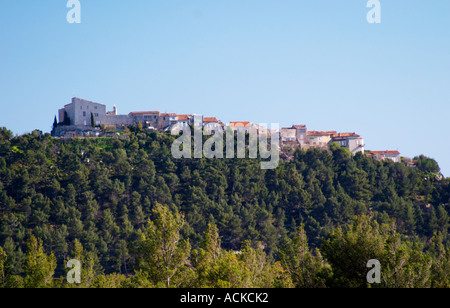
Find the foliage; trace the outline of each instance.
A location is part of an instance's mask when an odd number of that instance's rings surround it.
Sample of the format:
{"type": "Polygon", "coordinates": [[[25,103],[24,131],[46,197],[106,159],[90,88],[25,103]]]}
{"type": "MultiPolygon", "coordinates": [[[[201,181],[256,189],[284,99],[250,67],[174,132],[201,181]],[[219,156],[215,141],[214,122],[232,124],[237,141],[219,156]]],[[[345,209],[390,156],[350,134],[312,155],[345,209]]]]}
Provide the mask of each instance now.
{"type": "Polygon", "coordinates": [[[38,288],[48,286],[52,283],[54,272],[55,267],[56,269],[56,259],[54,255],[47,256],[43,250],[42,241],[37,239],[32,235],[27,244],[28,248],[25,270],[26,277],[25,282],[25,286],[28,288],[38,288]]]}
{"type": "Polygon", "coordinates": [[[153,210],[154,221],[149,221],[145,231],[141,233],[136,245],[137,266],[144,272],[147,273],[151,281],[156,285],[164,285],[168,287],[172,286],[177,277],[187,264],[191,245],[190,247],[189,241],[180,241],[180,231],[183,225],[183,221],[182,216],[177,213],[173,214],[166,208],[158,204],[153,210]]]}
{"type": "Polygon", "coordinates": [[[378,161],[361,154],[353,156],[345,149],[333,144],[328,152],[316,149],[294,151],[292,160],[284,161],[275,170],[260,170],[260,159],[174,159],[170,153],[173,137],[168,134],[132,127],[118,138],[55,139],[48,134],[33,133],[15,137],[5,128],[0,129],[0,245],[2,249],[0,279],[4,287],[52,287],[51,277],[63,279],[67,272],[64,261],[75,257],[82,259],[84,279],[81,287],[366,287],[367,259],[378,258],[383,266],[383,287],[450,286],[448,220],[450,197],[449,180],[434,175],[439,171],[436,161],[419,155],[417,169],[389,161],[378,161]],[[114,275],[114,283],[106,283],[108,275],[114,275]]]}

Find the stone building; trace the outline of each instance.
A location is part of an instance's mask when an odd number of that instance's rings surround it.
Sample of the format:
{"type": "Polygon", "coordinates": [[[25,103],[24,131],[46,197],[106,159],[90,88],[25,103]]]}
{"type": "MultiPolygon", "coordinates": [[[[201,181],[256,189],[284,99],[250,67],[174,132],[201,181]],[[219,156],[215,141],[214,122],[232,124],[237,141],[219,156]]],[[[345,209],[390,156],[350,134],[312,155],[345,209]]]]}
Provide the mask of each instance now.
{"type": "Polygon", "coordinates": [[[290,128],[283,128],[280,130],[280,134],[281,142],[284,143],[294,143],[298,140],[297,139],[296,129],[290,128]]]}
{"type": "Polygon", "coordinates": [[[307,138],[307,129],[306,125],[293,125],[292,127],[288,128],[283,128],[280,130],[281,142],[284,143],[293,143],[298,145],[302,147],[306,144],[307,138]]]}
{"type": "Polygon", "coordinates": [[[304,143],[304,147],[307,148],[328,148],[330,141],[331,143],[332,137],[330,137],[338,132],[335,131],[307,131],[306,137],[306,141],[304,143]]]}
{"type": "MultiPolygon", "coordinates": [[[[126,115],[120,115],[115,104],[112,111],[107,111],[106,105],[74,97],[71,102],[58,111],[59,125],[52,132],[53,136],[66,137],[94,137],[102,134],[101,126],[110,127],[117,129],[142,123],[144,127],[161,131],[169,131],[175,125],[187,126],[191,125],[198,130],[203,128],[211,133],[221,127],[225,130],[228,128],[237,133],[243,132],[248,133],[257,132],[258,134],[265,131],[270,138],[270,130],[247,121],[231,122],[226,127],[221,121],[214,117],[204,117],[200,115],[190,114],[180,115],[173,113],[161,113],[157,111],[148,111],[132,112],[126,115]],[[92,116],[94,120],[94,128],[92,124],[92,116]]],[[[334,131],[308,131],[306,125],[293,125],[292,127],[273,130],[280,133],[281,144],[287,144],[304,149],[314,148],[329,149],[330,142],[335,142],[349,149],[352,154],[360,152],[364,153],[364,139],[355,133],[338,133],[334,131]]],[[[391,159],[395,161],[400,161],[399,154],[388,151],[383,152],[373,152],[377,159],[391,159]]]]}
{"type": "Polygon", "coordinates": [[[148,112],[142,111],[144,112],[132,112],[128,115],[133,119],[133,124],[138,124],[140,121],[142,124],[146,124],[147,127],[150,127],[157,128],[159,124],[160,120],[160,112],[156,111],[146,111],[148,112]]]}
{"type": "Polygon", "coordinates": [[[65,123],[65,125],[80,127],[92,127],[91,122],[91,117],[93,114],[94,118],[95,126],[99,126],[103,125],[108,126],[112,125],[117,126],[125,126],[134,124],[134,120],[132,116],[128,115],[118,115],[117,109],[114,105],[114,109],[111,113],[106,111],[106,105],[82,99],[74,97],[71,103],[64,106],[64,108],[59,110],[59,123],[65,123]]]}

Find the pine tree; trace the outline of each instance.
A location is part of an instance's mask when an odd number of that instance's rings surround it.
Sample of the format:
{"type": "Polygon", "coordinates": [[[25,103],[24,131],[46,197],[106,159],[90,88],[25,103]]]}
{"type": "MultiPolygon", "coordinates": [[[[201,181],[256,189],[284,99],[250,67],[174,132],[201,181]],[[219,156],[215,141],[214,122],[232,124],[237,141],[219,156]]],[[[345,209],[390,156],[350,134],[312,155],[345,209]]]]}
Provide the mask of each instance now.
{"type": "Polygon", "coordinates": [[[332,232],[331,237],[323,243],[321,251],[326,259],[332,267],[333,273],[333,279],[332,286],[346,288],[362,288],[367,287],[367,262],[375,258],[381,262],[384,255],[384,248],[386,244],[387,235],[380,231],[380,227],[378,223],[372,220],[367,216],[362,216],[356,218],[353,224],[345,230],[341,227],[332,232]]]}

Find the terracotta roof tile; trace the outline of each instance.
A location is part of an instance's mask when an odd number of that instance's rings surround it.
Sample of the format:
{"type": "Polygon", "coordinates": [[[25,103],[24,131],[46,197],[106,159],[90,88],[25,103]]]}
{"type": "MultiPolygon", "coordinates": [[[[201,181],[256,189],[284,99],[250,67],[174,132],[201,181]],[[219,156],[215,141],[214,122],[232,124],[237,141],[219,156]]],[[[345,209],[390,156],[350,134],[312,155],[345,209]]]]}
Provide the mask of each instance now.
{"type": "Polygon", "coordinates": [[[339,133],[337,134],[333,134],[332,136],[333,138],[337,138],[342,137],[340,138],[351,137],[359,137],[361,136],[355,133],[339,133]]]}
{"type": "Polygon", "coordinates": [[[308,131],[307,134],[309,136],[331,136],[336,134],[338,132],[334,131],[308,131]]]}
{"type": "Polygon", "coordinates": [[[292,129],[307,129],[306,125],[294,125],[293,124],[292,129]]]}
{"type": "Polygon", "coordinates": [[[203,122],[208,123],[217,123],[219,122],[216,117],[204,117],[203,122]]]}
{"type": "Polygon", "coordinates": [[[392,155],[398,155],[402,154],[398,151],[371,151],[370,154],[375,155],[387,155],[385,154],[392,155]]]}
{"type": "Polygon", "coordinates": [[[230,126],[233,127],[249,127],[251,126],[250,122],[230,122],[230,126]]]}
{"type": "Polygon", "coordinates": [[[189,115],[178,115],[178,120],[181,121],[185,121],[189,120],[189,115]]]}
{"type": "Polygon", "coordinates": [[[141,114],[160,114],[160,112],[156,111],[150,111],[144,112],[146,111],[141,111],[139,112],[131,112],[130,114],[136,115],[141,114]]]}

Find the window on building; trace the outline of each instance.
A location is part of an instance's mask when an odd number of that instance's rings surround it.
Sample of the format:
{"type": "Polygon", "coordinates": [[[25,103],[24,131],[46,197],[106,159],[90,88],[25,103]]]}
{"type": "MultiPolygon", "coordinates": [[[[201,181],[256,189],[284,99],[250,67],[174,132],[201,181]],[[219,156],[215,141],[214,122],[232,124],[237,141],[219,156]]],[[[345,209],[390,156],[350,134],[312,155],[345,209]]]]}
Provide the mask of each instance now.
{"type": "Polygon", "coordinates": [[[100,115],[97,113],[95,113],[95,117],[98,117],[100,115]]]}
{"type": "Polygon", "coordinates": [[[83,112],[83,117],[86,117],[86,112],[83,112]]]}

